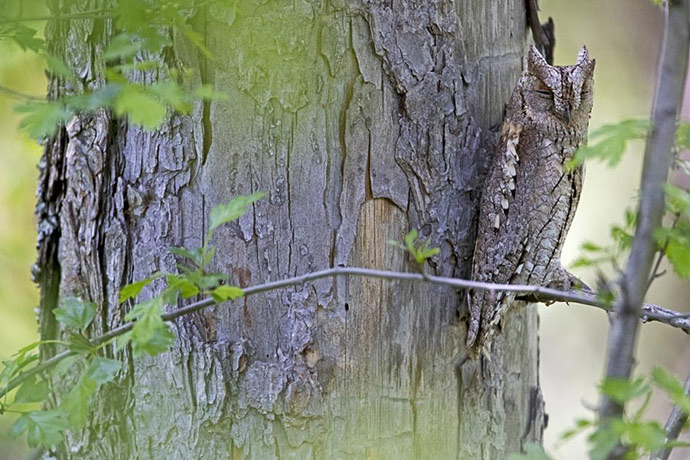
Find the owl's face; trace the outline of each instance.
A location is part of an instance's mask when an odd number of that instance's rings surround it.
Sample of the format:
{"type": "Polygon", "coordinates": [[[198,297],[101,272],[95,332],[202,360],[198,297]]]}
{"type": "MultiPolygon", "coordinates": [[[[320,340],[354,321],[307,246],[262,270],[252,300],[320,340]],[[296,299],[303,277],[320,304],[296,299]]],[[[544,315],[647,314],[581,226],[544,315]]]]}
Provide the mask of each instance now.
{"type": "Polygon", "coordinates": [[[528,54],[528,67],[523,95],[526,108],[531,111],[533,117],[551,119],[557,123],[565,126],[578,125],[588,122],[593,100],[593,73],[595,65],[595,60],[590,60],[587,49],[583,46],[579,53],[576,64],[571,66],[550,66],[533,45],[528,54]]]}

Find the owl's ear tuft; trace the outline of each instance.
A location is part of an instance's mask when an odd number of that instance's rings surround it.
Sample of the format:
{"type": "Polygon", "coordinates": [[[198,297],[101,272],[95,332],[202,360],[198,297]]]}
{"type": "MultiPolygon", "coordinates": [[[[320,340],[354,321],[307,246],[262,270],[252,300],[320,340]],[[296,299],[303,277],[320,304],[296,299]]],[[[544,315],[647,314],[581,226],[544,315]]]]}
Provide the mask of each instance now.
{"type": "Polygon", "coordinates": [[[544,58],[534,45],[531,45],[528,54],[527,62],[528,66],[528,72],[535,74],[540,74],[543,69],[550,67],[544,58]]]}
{"type": "Polygon", "coordinates": [[[578,59],[577,57],[576,65],[582,65],[590,63],[589,58],[589,54],[587,48],[583,45],[578,54],[578,59]]]}

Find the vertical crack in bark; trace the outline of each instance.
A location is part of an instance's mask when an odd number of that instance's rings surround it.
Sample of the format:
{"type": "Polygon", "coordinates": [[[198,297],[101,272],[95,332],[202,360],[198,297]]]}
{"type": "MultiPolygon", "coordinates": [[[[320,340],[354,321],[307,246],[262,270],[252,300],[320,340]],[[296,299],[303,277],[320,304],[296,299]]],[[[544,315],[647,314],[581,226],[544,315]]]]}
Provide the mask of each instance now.
{"type": "Polygon", "coordinates": [[[189,395],[190,401],[192,405],[193,410],[193,414],[195,414],[197,410],[197,400],[194,379],[194,353],[190,351],[187,355],[187,361],[184,366],[186,373],[187,381],[189,388],[189,395]]]}
{"type": "MultiPolygon", "coordinates": [[[[213,140],[213,125],[211,121],[211,108],[212,100],[204,98],[202,101],[202,116],[203,138],[203,148],[202,152],[201,165],[205,165],[213,140]]],[[[211,63],[209,63],[209,59],[200,49],[197,52],[199,56],[200,64],[200,78],[202,84],[214,87],[215,79],[215,73],[211,63]]],[[[209,48],[208,37],[208,10],[209,6],[205,6],[200,9],[200,32],[203,37],[205,47],[209,48]]]]}
{"type": "Polygon", "coordinates": [[[286,153],[286,160],[285,165],[287,189],[286,197],[287,211],[287,219],[290,230],[291,237],[288,243],[288,257],[287,272],[290,273],[292,269],[296,267],[296,263],[293,259],[293,248],[296,243],[295,234],[295,227],[292,214],[293,212],[292,194],[290,191],[293,185],[292,181],[290,180],[291,174],[292,155],[295,154],[294,149],[294,140],[295,130],[297,126],[297,120],[298,112],[290,115],[291,121],[289,128],[290,132],[287,140],[286,153]]]}
{"type": "MultiPolygon", "coordinates": [[[[66,147],[67,137],[63,126],[55,136],[46,146],[39,162],[39,177],[37,194],[38,198],[35,213],[38,222],[37,249],[37,258],[32,268],[32,279],[40,288],[40,303],[39,326],[42,339],[54,339],[57,335],[55,318],[52,312],[58,305],[61,274],[60,261],[58,255],[58,246],[61,233],[60,218],[62,199],[64,192],[64,154],[66,147]]],[[[41,356],[45,359],[55,354],[55,344],[46,344],[41,347],[41,356]]]]}

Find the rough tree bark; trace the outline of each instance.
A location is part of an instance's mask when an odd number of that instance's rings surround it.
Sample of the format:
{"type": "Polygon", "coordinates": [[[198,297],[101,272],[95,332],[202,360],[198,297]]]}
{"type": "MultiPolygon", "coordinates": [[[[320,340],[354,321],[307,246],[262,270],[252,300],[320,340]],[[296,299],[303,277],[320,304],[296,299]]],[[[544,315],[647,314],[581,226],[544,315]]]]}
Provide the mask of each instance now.
{"type": "MultiPolygon", "coordinates": [[[[442,250],[427,269],[438,275],[469,276],[480,187],[503,108],[520,73],[527,39],[525,2],[425,1],[302,0],[294,2],[240,2],[234,10],[211,7],[193,18],[215,57],[209,62],[182,36],[173,35],[174,46],[156,58],[196,71],[198,78],[231,95],[229,100],[198,104],[190,116],[172,116],[159,131],[147,132],[104,111],[75,117],[45,149],[39,195],[40,246],[37,276],[42,288],[41,329],[43,339],[59,335],[50,313],[60,296],[77,295],[101,305],[92,333],[97,335],[119,324],[126,312],[117,303],[118,287],[160,269],[174,272],[176,259],[165,250],[172,245],[201,246],[210,208],[236,195],[265,190],[269,195],[235,224],[217,230],[215,270],[229,272],[241,287],[340,264],[411,271],[416,269],[399,250],[386,244],[414,228],[442,250]]],[[[513,308],[489,360],[459,364],[465,353],[464,294],[435,286],[350,278],[320,281],[227,304],[177,321],[173,327],[178,339],[170,353],[134,361],[129,354],[108,350],[126,363],[120,379],[96,395],[88,427],[61,447],[60,458],[397,458],[501,459],[530,441],[540,441],[545,420],[538,380],[537,316],[533,307],[513,308]]],[[[55,53],[64,56],[87,87],[103,82],[102,51],[114,29],[108,20],[73,20],[52,22],[46,32],[55,53]]],[[[73,90],[53,80],[51,94],[73,90]]],[[[140,81],[154,81],[157,72],[135,74],[140,81]]]]}

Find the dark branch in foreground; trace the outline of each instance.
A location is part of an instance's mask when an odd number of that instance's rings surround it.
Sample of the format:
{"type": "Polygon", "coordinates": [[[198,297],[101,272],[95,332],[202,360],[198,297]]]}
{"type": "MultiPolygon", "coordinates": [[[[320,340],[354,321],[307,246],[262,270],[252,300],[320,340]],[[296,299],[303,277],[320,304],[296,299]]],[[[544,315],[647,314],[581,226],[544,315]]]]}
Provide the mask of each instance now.
{"type": "MultiPolygon", "coordinates": [[[[632,370],[636,340],[638,332],[638,319],[642,313],[643,300],[645,296],[656,250],[654,231],[661,226],[662,218],[665,211],[663,186],[666,182],[669,170],[673,163],[676,126],[686,78],[690,32],[688,0],[668,0],[665,13],[665,26],[660,65],[651,117],[652,126],[646,142],[641,182],[641,193],[638,211],[639,220],[624,274],[620,281],[621,297],[616,304],[616,311],[609,338],[605,378],[628,380],[632,370]]],[[[599,415],[601,427],[607,427],[613,419],[619,419],[624,412],[624,405],[605,395],[603,395],[599,415]]],[[[627,450],[620,445],[608,454],[607,460],[623,460],[627,450]]]]}
{"type": "MultiPolygon", "coordinates": [[[[501,284],[495,284],[454,278],[442,277],[417,273],[408,273],[352,267],[335,267],[298,276],[248,287],[243,289],[244,297],[291,286],[300,285],[319,279],[341,276],[360,276],[389,280],[426,282],[463,289],[481,289],[496,292],[518,292],[521,299],[538,302],[549,302],[560,301],[577,303],[591,306],[608,311],[609,307],[594,294],[581,291],[563,291],[537,286],[501,284]]],[[[690,318],[686,315],[652,304],[645,304],[641,317],[642,321],[657,321],[680,329],[690,334],[690,318]]],[[[76,354],[66,349],[17,377],[0,390],[0,398],[32,376],[36,375],[52,367],[65,358],[76,354]]],[[[183,316],[217,304],[209,297],[164,314],[161,317],[167,322],[183,316]]],[[[126,333],[133,328],[135,322],[128,322],[100,336],[94,338],[90,341],[94,346],[98,346],[126,333]]]]}
{"type": "MultiPolygon", "coordinates": [[[[683,411],[677,404],[673,408],[665,426],[666,436],[666,443],[671,442],[676,440],[688,420],[688,414],[683,411]]],[[[672,448],[666,448],[651,455],[649,460],[667,460],[671,453],[672,448]]],[[[686,396],[690,396],[690,376],[685,380],[684,391],[686,396]]]]}

